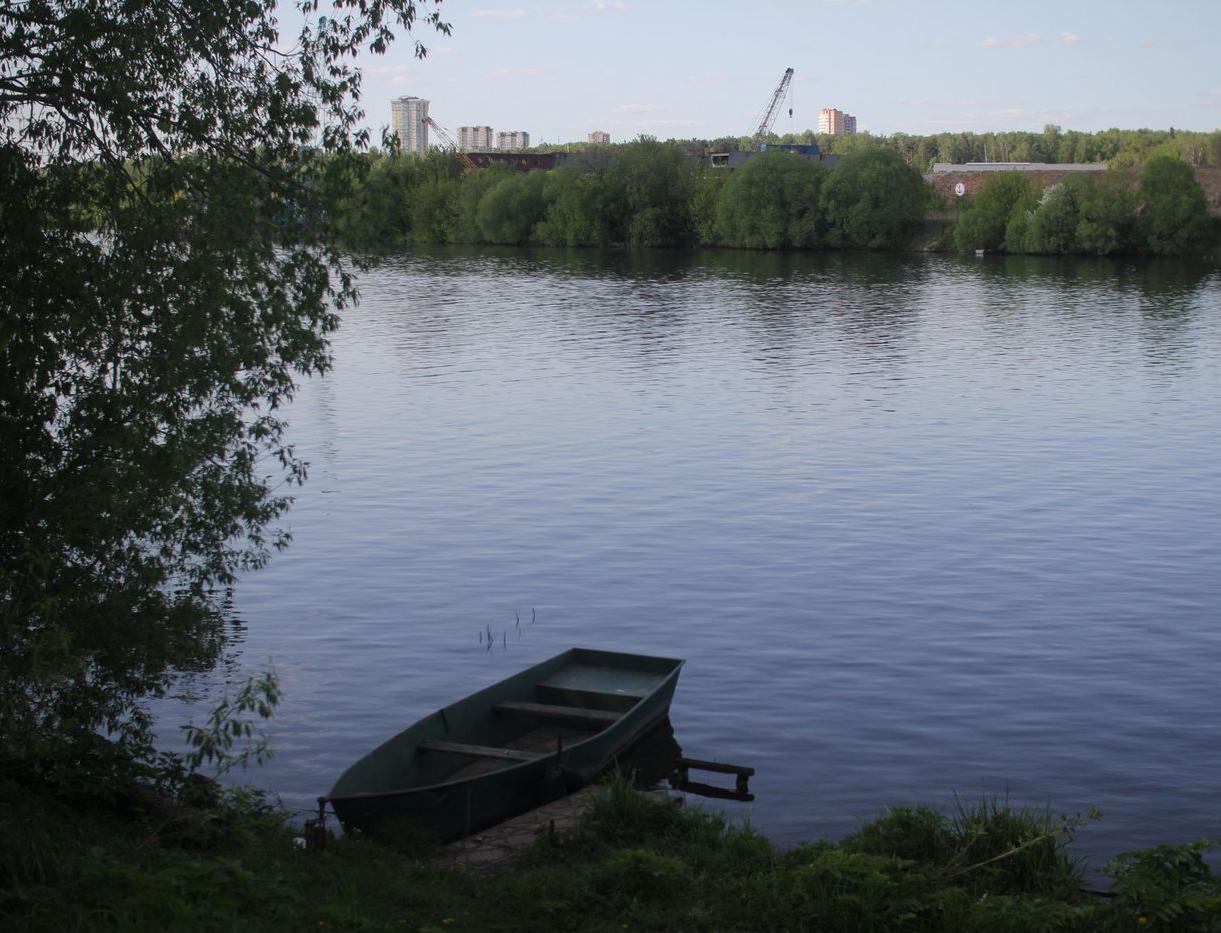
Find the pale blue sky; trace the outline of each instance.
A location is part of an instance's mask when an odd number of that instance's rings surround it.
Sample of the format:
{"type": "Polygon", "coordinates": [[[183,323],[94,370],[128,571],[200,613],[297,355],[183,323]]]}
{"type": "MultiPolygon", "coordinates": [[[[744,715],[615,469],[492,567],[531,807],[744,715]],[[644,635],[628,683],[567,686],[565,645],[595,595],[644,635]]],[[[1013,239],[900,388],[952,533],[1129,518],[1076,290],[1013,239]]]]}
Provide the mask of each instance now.
{"type": "Polygon", "coordinates": [[[1221,126],[1221,0],[1058,0],[1017,0],[1007,3],[918,0],[758,0],[752,3],[679,0],[445,0],[441,10],[454,29],[450,38],[419,32],[432,54],[423,62],[411,59],[409,43],[399,43],[384,57],[364,60],[367,121],[374,129],[389,123],[389,99],[410,93],[430,99],[433,118],[454,132],[459,125],[490,125],[496,130],[527,129],[534,143],[580,140],[592,129],[606,129],[617,142],[646,132],[661,138],[747,134],[787,66],[795,68],[791,120],[785,111],[774,125],[778,133],[816,128],[818,108],[831,105],[857,115],[860,129],[879,133],[1040,129],[1046,122],[1089,131],[1115,126],[1212,130],[1221,126]]]}

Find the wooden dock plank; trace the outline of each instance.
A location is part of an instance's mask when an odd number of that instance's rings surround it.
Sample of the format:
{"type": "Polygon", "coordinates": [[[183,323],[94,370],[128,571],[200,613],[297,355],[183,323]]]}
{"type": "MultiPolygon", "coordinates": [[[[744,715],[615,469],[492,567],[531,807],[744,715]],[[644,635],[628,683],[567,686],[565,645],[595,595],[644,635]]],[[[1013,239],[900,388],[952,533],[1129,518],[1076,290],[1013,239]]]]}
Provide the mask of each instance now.
{"type": "Polygon", "coordinates": [[[753,767],[743,766],[705,760],[686,758],[677,759],[677,767],[720,773],[752,776],[756,773],[753,767]]]}

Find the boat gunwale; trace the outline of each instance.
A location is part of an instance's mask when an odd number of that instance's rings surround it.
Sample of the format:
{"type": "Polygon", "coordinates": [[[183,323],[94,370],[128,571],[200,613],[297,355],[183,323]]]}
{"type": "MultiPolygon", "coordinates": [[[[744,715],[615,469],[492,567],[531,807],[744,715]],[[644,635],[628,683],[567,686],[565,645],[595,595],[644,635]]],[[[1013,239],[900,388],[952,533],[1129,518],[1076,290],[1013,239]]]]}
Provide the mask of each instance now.
{"type": "MultiPolygon", "coordinates": [[[[577,748],[597,738],[620,723],[679,675],[686,661],[681,659],[575,646],[556,656],[544,660],[514,675],[507,677],[456,701],[460,703],[486,690],[490,690],[510,679],[534,668],[541,667],[566,655],[574,655],[580,652],[615,655],[627,658],[641,658],[672,663],[672,667],[653,689],[643,695],[614,722],[565,748],[577,748]]],[[[349,794],[320,796],[316,799],[320,805],[337,802],[384,799],[428,792],[437,792],[458,786],[475,784],[487,778],[501,775],[521,768],[534,767],[557,756],[558,752],[552,751],[532,760],[513,762],[483,774],[449,780],[437,783],[385,791],[361,792],[349,794]]],[[[406,728],[411,728],[428,717],[426,716],[406,728]]],[[[450,707],[443,707],[436,712],[442,712],[450,707]]]]}

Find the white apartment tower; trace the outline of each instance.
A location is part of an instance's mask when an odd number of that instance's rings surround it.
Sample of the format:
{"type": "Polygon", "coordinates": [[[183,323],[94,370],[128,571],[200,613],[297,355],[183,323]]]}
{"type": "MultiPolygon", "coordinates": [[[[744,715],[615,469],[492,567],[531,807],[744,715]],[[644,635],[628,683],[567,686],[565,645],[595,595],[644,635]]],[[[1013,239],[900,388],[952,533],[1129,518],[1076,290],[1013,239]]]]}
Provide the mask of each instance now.
{"type": "Polygon", "coordinates": [[[397,136],[403,152],[422,155],[428,150],[428,128],[427,124],[429,101],[418,97],[408,96],[391,100],[391,130],[397,136]]]}
{"type": "Polygon", "coordinates": [[[497,134],[498,144],[497,148],[504,150],[529,148],[530,144],[530,137],[528,132],[524,131],[501,131],[497,134]]]}
{"type": "Polygon", "coordinates": [[[479,151],[492,149],[494,145],[494,135],[491,126],[459,126],[458,135],[459,148],[466,151],[479,151]]]}

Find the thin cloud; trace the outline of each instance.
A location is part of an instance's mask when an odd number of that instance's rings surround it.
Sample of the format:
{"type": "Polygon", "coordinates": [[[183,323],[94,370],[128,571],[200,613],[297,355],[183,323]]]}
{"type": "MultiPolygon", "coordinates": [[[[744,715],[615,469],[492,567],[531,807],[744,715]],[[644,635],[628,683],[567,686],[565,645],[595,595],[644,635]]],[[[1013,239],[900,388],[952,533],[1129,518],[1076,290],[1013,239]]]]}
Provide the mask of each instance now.
{"type": "Polygon", "coordinates": [[[500,68],[492,72],[492,77],[497,78],[528,77],[543,77],[550,74],[550,69],[539,67],[526,67],[522,68],[500,68]]]}
{"type": "Polygon", "coordinates": [[[634,113],[641,113],[658,112],[661,108],[653,104],[649,104],[627,103],[629,104],[623,104],[613,108],[615,112],[634,113]]]}
{"type": "Polygon", "coordinates": [[[542,7],[529,12],[536,13],[549,21],[574,21],[588,15],[623,12],[627,8],[627,4],[622,0],[592,0],[592,2],[575,5],[565,5],[542,7]]]}
{"type": "Polygon", "coordinates": [[[699,121],[667,120],[648,120],[644,121],[640,121],[634,125],[652,129],[673,128],[695,128],[704,126],[705,122],[699,121]]]}
{"type": "Polygon", "coordinates": [[[1146,49],[1169,50],[1184,50],[1194,47],[1195,43],[1189,41],[1178,39],[1153,39],[1141,42],[1141,47],[1146,49]]]}
{"type": "Polygon", "coordinates": [[[411,66],[402,64],[379,64],[381,65],[366,66],[361,70],[367,75],[395,79],[409,77],[417,73],[415,69],[411,66]]]}
{"type": "Polygon", "coordinates": [[[978,108],[981,104],[981,100],[974,98],[899,98],[896,103],[905,108],[931,108],[941,112],[965,108],[978,108]]]}
{"type": "Polygon", "coordinates": [[[984,116],[995,119],[1007,119],[1033,116],[1039,113],[1039,111],[1023,108],[1003,108],[1001,109],[987,111],[984,116]]]}
{"type": "Polygon", "coordinates": [[[1200,93],[1203,105],[1212,108],[1221,108],[1221,88],[1200,93]]]}
{"type": "Polygon", "coordinates": [[[486,9],[472,11],[471,16],[478,18],[501,20],[517,19],[524,18],[527,14],[526,10],[521,7],[507,10],[492,10],[486,9]]]}
{"type": "Polygon", "coordinates": [[[434,79],[413,67],[405,64],[381,64],[362,68],[363,72],[372,80],[390,88],[396,89],[436,83],[434,79]]]}
{"type": "Polygon", "coordinates": [[[1017,48],[1028,47],[1043,44],[1044,40],[1036,33],[1031,33],[1002,37],[988,37],[983,40],[982,45],[987,48],[1017,48]]]}
{"type": "Polygon", "coordinates": [[[932,134],[952,131],[947,128],[953,124],[946,118],[917,121],[906,120],[896,121],[893,125],[898,131],[926,134],[932,134]]]}
{"type": "Polygon", "coordinates": [[[1080,45],[1085,44],[1086,40],[1077,33],[1068,31],[1060,33],[1056,43],[1063,45],[1080,45]]]}
{"type": "Polygon", "coordinates": [[[654,119],[648,120],[618,121],[607,123],[606,126],[611,129],[633,131],[675,130],[686,130],[704,127],[707,123],[699,121],[654,119]]]}
{"type": "Polygon", "coordinates": [[[697,87],[708,86],[738,85],[749,82],[763,82],[776,80],[776,75],[771,72],[756,72],[752,73],[713,73],[701,75],[690,75],[687,79],[689,83],[697,87]]]}

